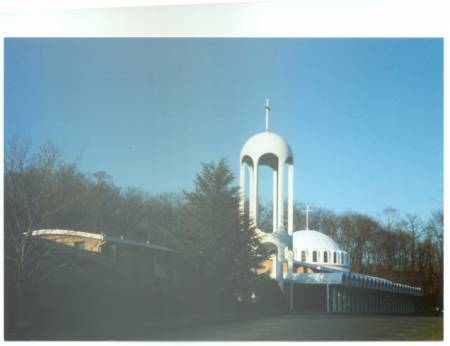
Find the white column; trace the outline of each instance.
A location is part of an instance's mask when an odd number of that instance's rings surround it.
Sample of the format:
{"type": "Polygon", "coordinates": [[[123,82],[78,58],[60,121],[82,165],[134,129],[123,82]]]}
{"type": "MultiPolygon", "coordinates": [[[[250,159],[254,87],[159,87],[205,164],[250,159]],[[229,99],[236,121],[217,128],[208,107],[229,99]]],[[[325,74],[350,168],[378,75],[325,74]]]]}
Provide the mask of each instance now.
{"type": "Polygon", "coordinates": [[[342,312],[346,313],[347,311],[348,313],[347,308],[347,297],[348,299],[347,295],[346,288],[342,288],[342,312]]]}
{"type": "Polygon", "coordinates": [[[349,293],[349,311],[347,312],[353,313],[354,311],[355,305],[354,307],[355,302],[354,295],[354,289],[353,287],[349,287],[348,289],[349,293]]]}
{"type": "Polygon", "coordinates": [[[391,313],[390,306],[390,296],[387,296],[386,294],[385,299],[385,312],[387,313],[391,313]]]}
{"type": "Polygon", "coordinates": [[[388,299],[388,310],[389,314],[393,313],[392,295],[391,291],[388,299]]]}
{"type": "Polygon", "coordinates": [[[366,295],[365,288],[363,288],[361,293],[361,297],[362,301],[361,302],[361,312],[363,313],[367,313],[366,295]]]}
{"type": "Polygon", "coordinates": [[[294,226],[293,225],[293,206],[294,184],[294,168],[293,164],[289,164],[288,167],[288,232],[291,236],[292,235],[294,226]]]}
{"type": "Polygon", "coordinates": [[[240,203],[239,208],[240,206],[240,211],[241,215],[244,215],[245,209],[245,174],[246,164],[242,162],[241,161],[240,170],[240,176],[239,180],[240,192],[240,203]]]}
{"type": "Polygon", "coordinates": [[[284,228],[284,160],[279,160],[278,169],[278,218],[278,231],[280,228],[284,228]]]}
{"type": "Polygon", "coordinates": [[[357,311],[358,313],[362,313],[363,311],[363,298],[361,289],[358,289],[357,298],[357,311]]]}
{"type": "Polygon", "coordinates": [[[380,311],[380,300],[379,291],[376,291],[375,302],[375,313],[379,313],[380,311]]]}
{"type": "Polygon", "coordinates": [[[292,273],[293,271],[293,259],[294,255],[292,250],[288,250],[288,260],[287,258],[288,264],[288,273],[292,273]]]}
{"type": "Polygon", "coordinates": [[[278,192],[277,194],[278,180],[277,169],[274,169],[273,172],[273,208],[272,206],[273,210],[272,209],[273,215],[273,232],[276,232],[278,227],[278,220],[277,216],[278,216],[277,212],[278,208],[277,209],[278,203],[278,192]]]}
{"type": "Polygon", "coordinates": [[[258,174],[259,176],[258,164],[256,163],[253,168],[253,214],[255,227],[259,226],[258,225],[258,174]]]}
{"type": "Polygon", "coordinates": [[[253,183],[254,179],[253,174],[253,164],[252,166],[248,165],[249,177],[249,193],[248,197],[249,203],[249,216],[251,221],[254,222],[253,217],[253,183]]]}
{"type": "Polygon", "coordinates": [[[327,298],[326,296],[327,302],[327,313],[330,313],[331,312],[330,303],[330,288],[328,283],[326,286],[326,294],[327,298]]]}
{"type": "Polygon", "coordinates": [[[332,312],[337,312],[337,294],[336,290],[337,290],[335,286],[333,286],[332,289],[332,312]]]}
{"type": "Polygon", "coordinates": [[[341,313],[342,311],[342,295],[341,290],[339,287],[337,290],[337,312],[341,313]]]}

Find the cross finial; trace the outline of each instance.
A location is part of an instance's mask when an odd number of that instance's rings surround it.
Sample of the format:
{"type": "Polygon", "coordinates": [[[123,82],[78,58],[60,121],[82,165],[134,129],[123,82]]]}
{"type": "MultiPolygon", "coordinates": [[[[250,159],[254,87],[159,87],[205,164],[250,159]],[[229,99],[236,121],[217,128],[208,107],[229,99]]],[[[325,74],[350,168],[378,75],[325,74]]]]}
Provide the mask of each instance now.
{"type": "Polygon", "coordinates": [[[269,123],[269,113],[271,109],[269,105],[269,100],[270,99],[266,98],[265,103],[265,130],[268,131],[269,123]]]}
{"type": "Polygon", "coordinates": [[[309,212],[312,210],[308,207],[310,206],[306,204],[306,209],[301,212],[305,212],[306,214],[306,230],[309,230],[309,212]]]}

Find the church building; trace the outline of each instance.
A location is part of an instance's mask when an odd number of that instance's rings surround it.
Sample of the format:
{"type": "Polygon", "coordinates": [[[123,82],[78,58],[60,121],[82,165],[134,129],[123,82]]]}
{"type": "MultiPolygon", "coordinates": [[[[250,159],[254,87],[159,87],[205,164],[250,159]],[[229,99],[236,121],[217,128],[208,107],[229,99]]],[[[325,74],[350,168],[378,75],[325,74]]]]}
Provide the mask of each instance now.
{"type": "Polygon", "coordinates": [[[422,292],[420,288],[408,286],[385,279],[352,272],[349,268],[349,254],[340,248],[338,244],[328,236],[318,231],[309,229],[308,220],[309,207],[306,211],[306,229],[296,230],[294,226],[294,156],[289,145],[283,137],[268,130],[270,106],[266,98],[265,109],[265,131],[256,134],[247,140],[240,153],[240,208],[242,213],[248,211],[264,246],[269,248],[272,255],[259,269],[260,274],[264,273],[276,280],[287,300],[291,311],[339,313],[385,313],[408,314],[415,313],[422,292]],[[273,230],[262,230],[258,224],[259,186],[259,170],[262,165],[273,169],[273,212],[273,230]],[[287,183],[287,197],[285,191],[285,183],[287,183]]]}

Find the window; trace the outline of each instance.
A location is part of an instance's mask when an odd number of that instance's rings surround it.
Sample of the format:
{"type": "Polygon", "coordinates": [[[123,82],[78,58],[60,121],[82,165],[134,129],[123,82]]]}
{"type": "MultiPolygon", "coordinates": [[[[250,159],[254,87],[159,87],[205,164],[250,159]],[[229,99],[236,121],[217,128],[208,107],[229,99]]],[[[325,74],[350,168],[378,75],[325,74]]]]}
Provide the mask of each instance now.
{"type": "Polygon", "coordinates": [[[333,263],[335,263],[336,265],[337,261],[337,257],[336,252],[333,252],[333,263]]]}
{"type": "Polygon", "coordinates": [[[341,253],[341,264],[344,264],[344,253],[341,253]]]}
{"type": "Polygon", "coordinates": [[[83,241],[75,241],[74,246],[75,248],[83,250],[85,249],[85,242],[83,241]]]}
{"type": "Polygon", "coordinates": [[[325,251],[323,255],[323,261],[324,263],[328,263],[328,252],[325,251]]]}
{"type": "Polygon", "coordinates": [[[317,262],[317,252],[315,251],[313,251],[312,256],[313,256],[312,260],[313,262],[317,262]]]}
{"type": "Polygon", "coordinates": [[[306,262],[306,251],[302,250],[304,251],[301,251],[301,260],[302,262],[306,262]]]}

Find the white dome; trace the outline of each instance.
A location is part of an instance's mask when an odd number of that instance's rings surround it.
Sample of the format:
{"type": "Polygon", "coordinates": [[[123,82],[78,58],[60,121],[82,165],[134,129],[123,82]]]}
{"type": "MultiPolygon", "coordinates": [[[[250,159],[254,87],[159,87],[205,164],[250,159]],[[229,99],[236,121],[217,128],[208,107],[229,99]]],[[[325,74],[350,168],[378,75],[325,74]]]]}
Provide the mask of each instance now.
{"type": "Polygon", "coordinates": [[[349,265],[347,252],[340,249],[340,248],[336,242],[328,236],[320,232],[312,230],[304,230],[300,231],[293,232],[293,242],[294,260],[317,264],[322,264],[332,266],[336,265],[347,267],[349,265]],[[302,250],[304,253],[305,258],[302,259],[302,250]]]}
{"type": "Polygon", "coordinates": [[[341,250],[334,240],[322,233],[317,231],[311,230],[305,230],[301,231],[297,231],[293,233],[293,248],[312,249],[335,251],[341,251],[341,250]]]}
{"type": "MultiPolygon", "coordinates": [[[[277,156],[279,160],[286,162],[292,162],[293,158],[291,149],[288,143],[279,135],[269,131],[265,131],[257,134],[248,139],[241,151],[241,160],[247,156],[252,159],[254,165],[264,154],[273,154],[277,156]]],[[[258,164],[265,164],[271,166],[275,164],[270,157],[266,157],[258,164]]]]}

